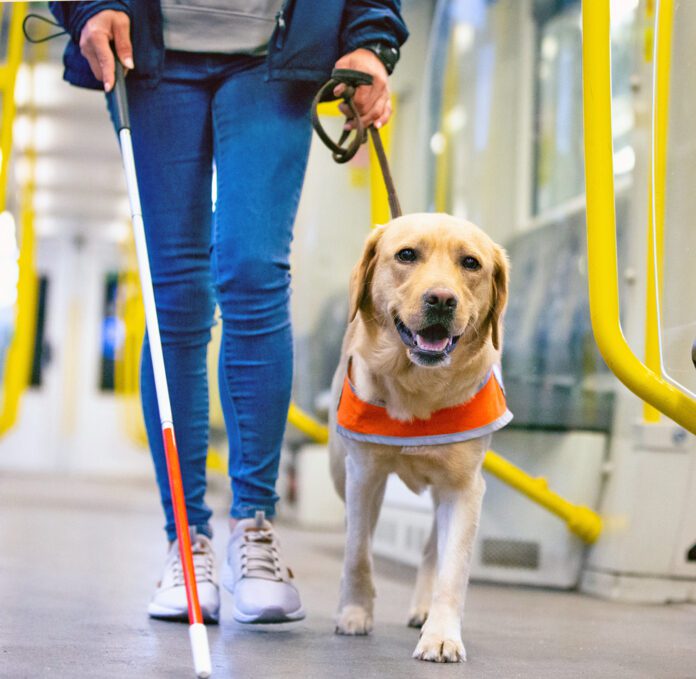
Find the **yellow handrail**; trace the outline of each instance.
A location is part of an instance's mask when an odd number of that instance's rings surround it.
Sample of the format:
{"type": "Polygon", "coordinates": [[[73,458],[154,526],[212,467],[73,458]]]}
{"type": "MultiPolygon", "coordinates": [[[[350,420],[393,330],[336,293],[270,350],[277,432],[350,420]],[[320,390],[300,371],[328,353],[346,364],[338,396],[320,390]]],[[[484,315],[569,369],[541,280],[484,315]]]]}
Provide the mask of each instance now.
{"type": "Polygon", "coordinates": [[[123,339],[116,356],[114,371],[114,381],[115,393],[119,398],[123,425],[128,436],[132,441],[141,446],[147,446],[147,436],[140,401],[140,357],[145,328],[145,318],[137,270],[130,260],[134,258],[134,246],[131,239],[126,247],[126,256],[129,260],[126,269],[119,274],[118,286],[117,313],[123,324],[123,339]]]}
{"type": "Polygon", "coordinates": [[[316,442],[323,444],[327,443],[329,436],[327,427],[302,410],[295,404],[291,402],[288,414],[288,422],[300,431],[316,442]]]}
{"type": "Polygon", "coordinates": [[[603,526],[601,517],[594,511],[584,505],[575,505],[549,489],[547,480],[542,477],[534,478],[493,451],[489,450],[486,455],[483,466],[484,469],[546,509],[565,521],[569,530],[586,542],[593,543],[600,535],[603,526]]]}
{"type": "Polygon", "coordinates": [[[617,251],[615,220],[611,104],[610,49],[610,8],[607,0],[582,0],[583,31],[583,104],[584,108],[589,296],[591,319],[596,342],[604,359],[612,371],[629,389],[691,432],[696,434],[696,402],[671,385],[641,362],[631,350],[622,332],[619,313],[617,251]]]}
{"type": "MultiPolygon", "coordinates": [[[[17,2],[11,4],[11,15],[9,26],[7,49],[7,57],[0,73],[0,92],[2,92],[2,115],[0,127],[0,150],[1,154],[0,171],[0,213],[6,208],[8,172],[12,146],[12,125],[15,113],[15,102],[14,91],[17,72],[22,59],[23,39],[22,24],[27,8],[27,2],[17,2]]],[[[0,7],[0,20],[4,11],[5,7],[0,7]]]]}
{"type": "MultiPolygon", "coordinates": [[[[648,368],[657,374],[661,372],[660,334],[658,307],[663,277],[665,196],[669,98],[674,8],[673,0],[661,0],[659,7],[659,16],[655,16],[655,8],[651,5],[645,9],[656,28],[651,34],[650,46],[646,45],[646,56],[649,61],[653,61],[653,48],[657,48],[654,65],[654,128],[655,142],[650,154],[651,170],[649,181],[647,237],[649,244],[646,255],[646,308],[645,331],[645,362],[648,368]],[[656,38],[658,43],[652,44],[656,38]]],[[[661,412],[648,403],[644,403],[643,413],[645,422],[660,422],[661,412]]]]}
{"type": "Polygon", "coordinates": [[[18,416],[21,396],[28,384],[30,376],[36,326],[36,307],[38,296],[38,280],[35,268],[35,245],[34,214],[32,205],[33,189],[30,185],[22,191],[21,226],[21,242],[18,259],[19,275],[17,286],[18,296],[14,336],[7,352],[4,381],[4,396],[0,413],[0,436],[6,433],[15,423],[18,416]]]}
{"type": "MultiPolygon", "coordinates": [[[[14,335],[7,353],[4,374],[4,392],[0,414],[0,435],[5,433],[16,423],[21,397],[29,381],[36,325],[36,304],[38,296],[37,277],[35,267],[35,243],[33,201],[34,180],[32,176],[20,192],[20,227],[21,231],[18,263],[19,269],[14,335]]],[[[7,197],[8,173],[12,147],[12,130],[16,107],[14,93],[17,72],[22,58],[23,41],[22,24],[27,8],[27,2],[12,3],[7,46],[7,59],[0,69],[0,92],[2,96],[2,117],[0,121],[0,213],[7,209],[7,197]]],[[[34,165],[34,152],[28,151],[27,156],[32,172],[34,165]]],[[[5,9],[0,6],[0,19],[5,9]]]]}
{"type": "Polygon", "coordinates": [[[445,123],[445,118],[455,105],[459,80],[456,66],[459,62],[455,40],[450,40],[444,71],[442,101],[440,115],[440,126],[434,138],[438,140],[438,144],[433,150],[436,156],[434,174],[434,209],[439,212],[446,212],[451,210],[451,187],[448,180],[452,166],[454,151],[454,140],[452,132],[445,123]]]}

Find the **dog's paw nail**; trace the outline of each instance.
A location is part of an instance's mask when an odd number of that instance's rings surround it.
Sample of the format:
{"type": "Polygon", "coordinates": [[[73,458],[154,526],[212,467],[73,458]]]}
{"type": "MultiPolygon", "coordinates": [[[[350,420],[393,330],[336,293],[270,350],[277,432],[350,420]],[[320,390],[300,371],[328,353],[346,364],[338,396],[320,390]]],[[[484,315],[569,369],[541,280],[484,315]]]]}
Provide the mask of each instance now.
{"type": "Polygon", "coordinates": [[[426,635],[422,637],[412,655],[413,658],[426,661],[443,663],[466,662],[466,652],[463,644],[460,640],[452,639],[443,639],[438,636],[432,635],[426,635]]]}

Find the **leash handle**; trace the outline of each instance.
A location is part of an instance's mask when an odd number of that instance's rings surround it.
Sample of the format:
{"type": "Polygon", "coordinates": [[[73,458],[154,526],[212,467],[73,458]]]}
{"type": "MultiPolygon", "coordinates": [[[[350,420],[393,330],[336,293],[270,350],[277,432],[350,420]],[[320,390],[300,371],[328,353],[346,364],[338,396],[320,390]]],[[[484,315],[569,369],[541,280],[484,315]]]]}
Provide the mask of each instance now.
{"type": "Polygon", "coordinates": [[[322,141],[332,152],[333,159],[338,163],[346,163],[354,157],[362,143],[366,142],[366,134],[353,100],[356,88],[361,85],[370,85],[373,81],[372,76],[363,72],[347,69],[334,69],[330,80],[322,86],[315,96],[312,106],[312,123],[315,130],[322,141]],[[353,134],[348,145],[344,145],[351,135],[351,131],[344,129],[337,143],[330,137],[321,124],[317,108],[319,103],[337,100],[333,90],[340,84],[346,85],[344,92],[340,96],[349,107],[356,125],[355,134],[353,134]]]}
{"type": "MultiPolygon", "coordinates": [[[[367,140],[367,135],[353,100],[356,88],[362,85],[372,85],[373,79],[371,75],[363,72],[350,69],[334,69],[328,82],[320,88],[314,99],[312,107],[312,123],[315,130],[322,141],[332,152],[333,159],[339,163],[345,163],[353,158],[362,144],[367,140]],[[337,143],[330,138],[320,122],[317,109],[319,103],[327,101],[333,101],[339,98],[334,95],[334,89],[340,84],[345,84],[345,90],[340,96],[349,108],[356,126],[355,133],[346,147],[345,142],[352,136],[350,131],[344,129],[337,143]]],[[[391,215],[395,218],[403,215],[398,198],[386,155],[378,129],[371,125],[369,131],[381,169],[387,192],[391,215]]]]}

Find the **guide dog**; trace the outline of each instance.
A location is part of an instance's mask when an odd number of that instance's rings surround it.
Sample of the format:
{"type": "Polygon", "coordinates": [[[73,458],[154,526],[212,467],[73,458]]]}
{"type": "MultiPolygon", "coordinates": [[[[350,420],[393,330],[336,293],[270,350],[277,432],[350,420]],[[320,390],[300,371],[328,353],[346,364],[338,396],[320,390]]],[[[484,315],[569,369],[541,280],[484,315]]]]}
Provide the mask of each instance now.
{"type": "Polygon", "coordinates": [[[429,486],[436,510],[418,574],[407,624],[423,629],[412,657],[437,662],[457,662],[467,659],[460,630],[472,552],[485,486],[481,470],[492,432],[504,426],[512,417],[506,406],[499,369],[502,341],[502,318],[507,299],[508,264],[505,252],[474,224],[443,214],[409,214],[371,231],[350,281],[349,323],[343,342],[342,355],[332,383],[330,463],[335,488],[346,504],[346,547],[336,628],[337,634],[364,635],[372,631],[374,591],[372,573],[371,542],[389,473],[394,472],[417,494],[429,486]]]}

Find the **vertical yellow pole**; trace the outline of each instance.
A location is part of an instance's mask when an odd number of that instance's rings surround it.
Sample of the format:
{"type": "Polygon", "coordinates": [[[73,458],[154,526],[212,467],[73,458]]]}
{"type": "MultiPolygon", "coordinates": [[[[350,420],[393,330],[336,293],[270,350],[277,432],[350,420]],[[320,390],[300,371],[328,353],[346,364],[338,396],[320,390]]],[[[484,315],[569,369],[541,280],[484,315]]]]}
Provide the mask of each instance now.
{"type": "Polygon", "coordinates": [[[38,294],[38,282],[34,265],[35,238],[31,188],[27,187],[23,192],[20,224],[21,228],[21,243],[18,260],[19,270],[18,290],[21,298],[17,303],[17,311],[15,323],[15,338],[7,351],[4,384],[4,396],[0,413],[0,435],[6,433],[14,424],[18,415],[20,398],[29,381],[34,344],[36,316],[35,312],[38,294]]]}
{"type": "Polygon", "coordinates": [[[456,68],[457,58],[454,40],[450,40],[450,45],[445,68],[443,94],[440,115],[440,128],[438,132],[440,142],[432,152],[436,154],[434,196],[434,207],[437,212],[447,212],[451,207],[451,200],[449,179],[452,161],[452,139],[445,123],[445,117],[454,105],[457,94],[457,72],[456,68]]]}
{"type": "MultiPolygon", "coordinates": [[[[0,436],[9,430],[17,419],[21,395],[28,383],[34,346],[37,295],[38,289],[34,260],[35,243],[33,201],[34,180],[32,175],[20,194],[20,218],[21,240],[18,259],[19,275],[17,286],[18,296],[14,336],[7,353],[4,373],[3,396],[0,411],[0,436]]],[[[6,210],[8,173],[12,146],[12,131],[15,112],[15,88],[16,76],[22,57],[23,42],[22,25],[28,3],[16,2],[11,5],[6,61],[0,68],[0,91],[2,95],[2,117],[0,121],[0,213],[6,210]]],[[[32,170],[34,165],[34,155],[31,151],[27,155],[32,170]]],[[[4,5],[0,20],[8,7],[4,5]]]]}
{"type": "MultiPolygon", "coordinates": [[[[645,364],[656,374],[661,373],[660,332],[657,304],[663,281],[664,230],[666,176],[670,80],[674,8],[673,0],[660,0],[656,18],[657,28],[653,35],[657,40],[654,69],[654,123],[653,127],[654,141],[651,157],[651,175],[649,181],[648,227],[647,238],[645,349],[645,364]]],[[[645,422],[658,422],[661,418],[661,411],[644,401],[643,413],[645,422]]]]}
{"type": "MultiPolygon", "coordinates": [[[[0,89],[2,90],[2,116],[0,124],[0,150],[2,154],[0,166],[0,212],[4,211],[6,207],[8,172],[12,143],[12,123],[14,119],[15,109],[14,91],[17,71],[21,61],[23,44],[22,22],[26,13],[26,2],[16,2],[11,4],[11,17],[9,27],[7,55],[6,61],[2,68],[2,80],[0,89]]],[[[6,7],[3,7],[3,15],[6,7]]]]}
{"type": "Polygon", "coordinates": [[[666,415],[691,432],[696,434],[696,402],[674,387],[640,361],[628,345],[622,331],[619,317],[618,278],[611,114],[611,102],[609,4],[604,0],[583,0],[583,90],[585,162],[587,205],[587,238],[590,311],[594,336],[601,353],[608,366],[623,383],[641,399],[648,401],[666,415]]]}

